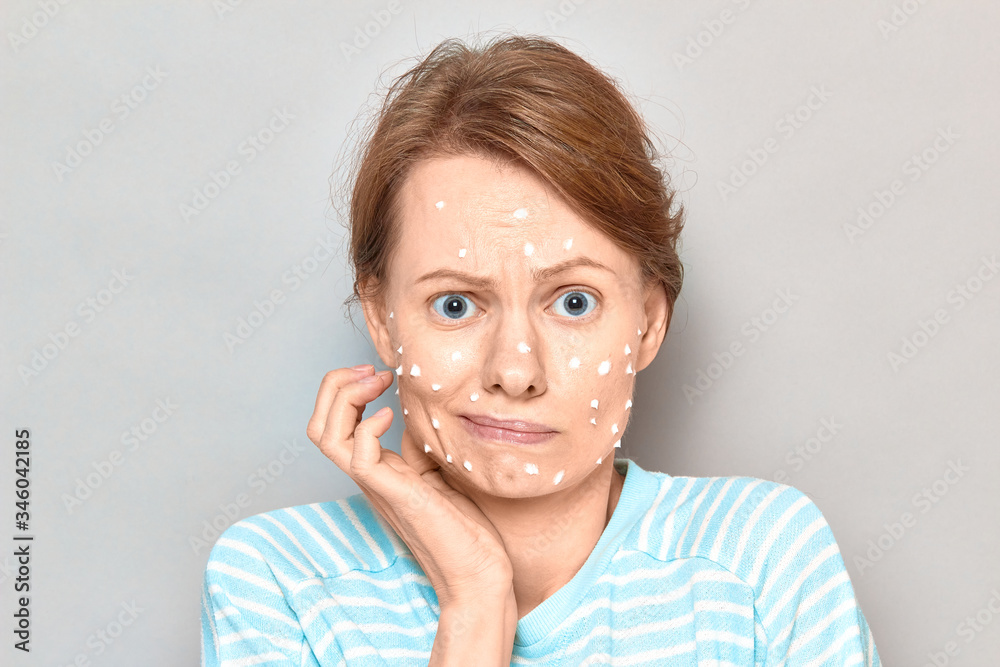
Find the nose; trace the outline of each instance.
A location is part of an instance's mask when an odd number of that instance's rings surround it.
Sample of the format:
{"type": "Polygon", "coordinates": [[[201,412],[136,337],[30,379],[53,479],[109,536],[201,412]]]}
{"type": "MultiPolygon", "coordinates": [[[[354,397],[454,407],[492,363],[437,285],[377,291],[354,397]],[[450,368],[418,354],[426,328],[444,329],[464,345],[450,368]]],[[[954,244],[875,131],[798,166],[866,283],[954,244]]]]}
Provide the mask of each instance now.
{"type": "Polygon", "coordinates": [[[542,362],[545,344],[527,313],[519,309],[508,309],[501,318],[494,321],[492,330],[486,340],[487,349],[482,369],[483,388],[491,392],[503,392],[509,396],[528,398],[545,392],[545,379],[544,366],[542,362]]]}

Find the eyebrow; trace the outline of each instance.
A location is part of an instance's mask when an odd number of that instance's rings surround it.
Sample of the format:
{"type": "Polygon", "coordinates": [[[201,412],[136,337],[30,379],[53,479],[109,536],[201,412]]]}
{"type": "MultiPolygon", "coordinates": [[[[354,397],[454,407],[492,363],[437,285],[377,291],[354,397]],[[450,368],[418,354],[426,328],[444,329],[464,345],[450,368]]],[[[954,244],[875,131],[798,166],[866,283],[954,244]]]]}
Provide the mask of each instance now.
{"type": "MultiPolygon", "coordinates": [[[[531,269],[533,279],[537,282],[541,282],[574,268],[584,266],[603,270],[614,274],[613,270],[599,261],[586,257],[581,256],[558,263],[551,266],[539,268],[535,267],[531,269]]],[[[495,290],[498,284],[495,279],[483,277],[447,268],[442,268],[430,272],[417,279],[414,283],[420,283],[440,278],[451,278],[463,281],[478,288],[495,290]]]]}

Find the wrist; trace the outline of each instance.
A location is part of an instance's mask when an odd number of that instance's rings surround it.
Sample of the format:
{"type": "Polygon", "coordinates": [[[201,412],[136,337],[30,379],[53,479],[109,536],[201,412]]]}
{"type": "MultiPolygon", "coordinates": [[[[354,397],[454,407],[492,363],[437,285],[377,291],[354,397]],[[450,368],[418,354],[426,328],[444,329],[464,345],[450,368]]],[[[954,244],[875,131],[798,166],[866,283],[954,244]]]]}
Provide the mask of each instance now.
{"type": "Polygon", "coordinates": [[[512,586],[505,592],[491,591],[474,598],[470,596],[442,605],[430,663],[434,667],[474,664],[493,667],[509,665],[512,652],[518,617],[512,586]]]}

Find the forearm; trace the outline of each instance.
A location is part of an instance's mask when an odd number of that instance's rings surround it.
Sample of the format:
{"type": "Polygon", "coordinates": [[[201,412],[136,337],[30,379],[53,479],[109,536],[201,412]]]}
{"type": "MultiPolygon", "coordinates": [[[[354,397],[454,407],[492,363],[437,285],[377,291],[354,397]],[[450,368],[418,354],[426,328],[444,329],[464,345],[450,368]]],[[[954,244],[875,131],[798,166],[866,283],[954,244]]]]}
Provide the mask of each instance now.
{"type": "Polygon", "coordinates": [[[506,595],[482,596],[464,603],[454,603],[441,609],[438,627],[428,667],[445,667],[475,665],[484,667],[509,666],[518,617],[512,588],[506,595]]]}

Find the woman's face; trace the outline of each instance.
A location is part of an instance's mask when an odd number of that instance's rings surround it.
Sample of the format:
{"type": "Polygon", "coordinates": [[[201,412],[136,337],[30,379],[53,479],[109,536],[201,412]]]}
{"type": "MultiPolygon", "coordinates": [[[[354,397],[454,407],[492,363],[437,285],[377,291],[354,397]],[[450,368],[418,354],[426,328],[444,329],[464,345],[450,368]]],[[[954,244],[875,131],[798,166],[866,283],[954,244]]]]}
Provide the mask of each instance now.
{"type": "Polygon", "coordinates": [[[636,372],[653,360],[663,336],[667,312],[666,295],[661,286],[643,286],[637,261],[585,222],[533,174],[519,167],[502,167],[476,156],[430,158],[415,166],[400,191],[400,241],[391,267],[385,301],[379,311],[365,310],[381,358],[397,370],[399,396],[408,433],[441,467],[441,472],[454,485],[508,498],[535,496],[560,490],[610,466],[629,419],[636,372]],[[507,424],[508,430],[475,425],[489,419],[529,422],[531,426],[507,424]]]}

